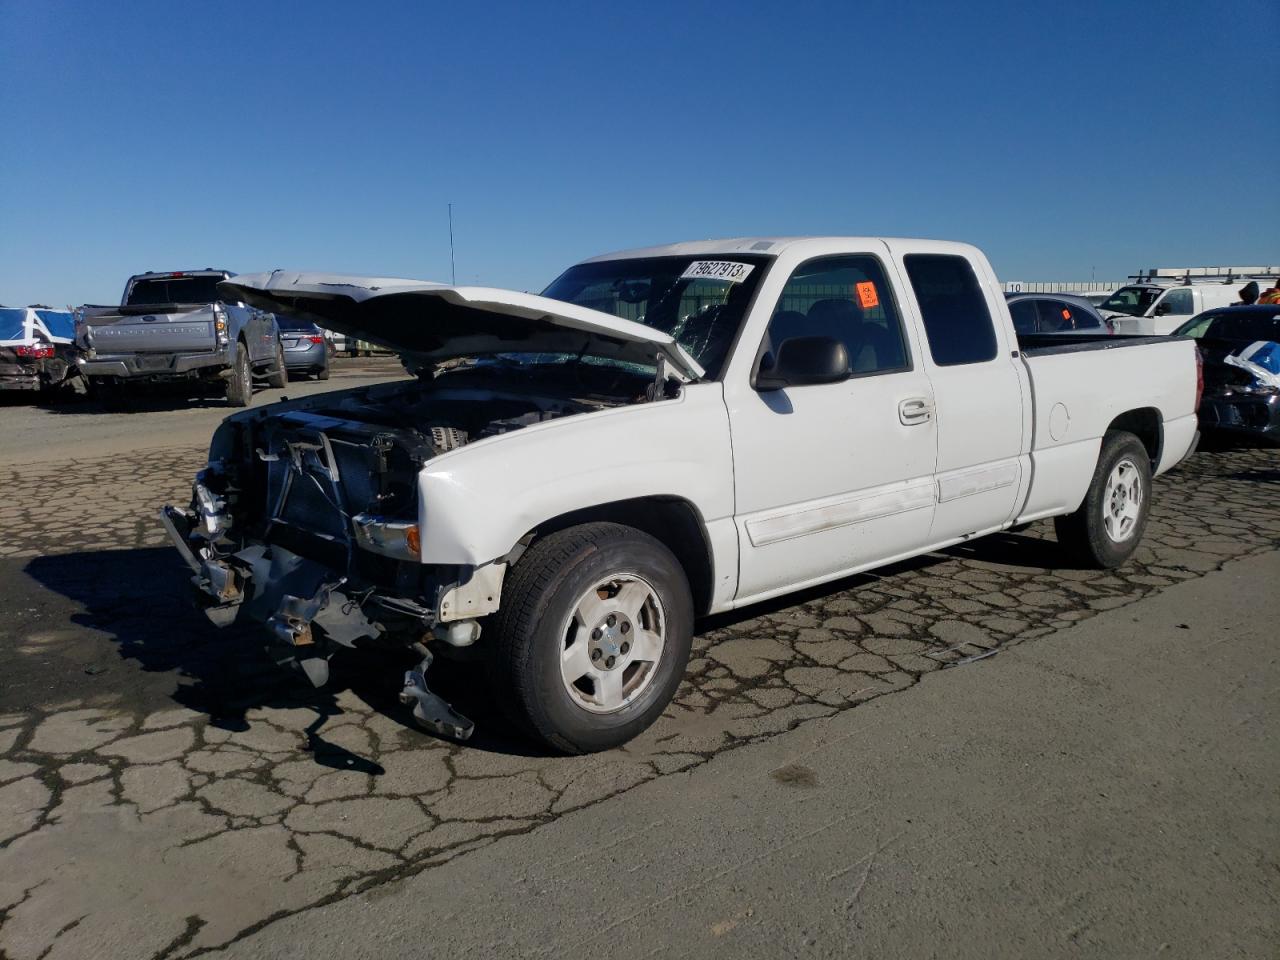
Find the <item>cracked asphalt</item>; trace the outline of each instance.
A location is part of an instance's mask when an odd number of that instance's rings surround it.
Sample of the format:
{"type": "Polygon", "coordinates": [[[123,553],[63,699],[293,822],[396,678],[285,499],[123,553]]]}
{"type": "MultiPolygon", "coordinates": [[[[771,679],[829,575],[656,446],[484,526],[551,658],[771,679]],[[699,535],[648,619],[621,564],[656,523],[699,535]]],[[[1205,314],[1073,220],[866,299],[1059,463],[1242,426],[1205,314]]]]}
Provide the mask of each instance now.
{"type": "MultiPolygon", "coordinates": [[[[185,957],[230,944],[287,917],[432,870],[506,836],[540,830],[560,818],[733,750],[912,687],[921,677],[1042,636],[1280,545],[1280,459],[1275,451],[1244,449],[1201,453],[1156,483],[1152,518],[1134,562],[1113,573],[1063,567],[1049,523],[986,539],[700,625],[688,676],[671,708],[652,729],[625,749],[579,759],[547,756],[509,735],[488,703],[473,664],[438,662],[432,684],[478,723],[473,741],[461,746],[419,731],[396,696],[405,663],[394,658],[338,660],[330,687],[320,692],[276,665],[253,632],[215,630],[186,602],[186,572],[153,519],[160,503],[186,500],[191,475],[203,462],[203,444],[165,442],[145,416],[120,426],[113,453],[77,456],[74,431],[93,432],[95,411],[56,412],[0,410],[0,450],[14,422],[78,421],[64,441],[0,460],[0,644],[6,657],[0,693],[0,956],[17,960],[90,956],[185,957]]],[[[183,411],[189,432],[217,422],[218,410],[183,411]]]]}

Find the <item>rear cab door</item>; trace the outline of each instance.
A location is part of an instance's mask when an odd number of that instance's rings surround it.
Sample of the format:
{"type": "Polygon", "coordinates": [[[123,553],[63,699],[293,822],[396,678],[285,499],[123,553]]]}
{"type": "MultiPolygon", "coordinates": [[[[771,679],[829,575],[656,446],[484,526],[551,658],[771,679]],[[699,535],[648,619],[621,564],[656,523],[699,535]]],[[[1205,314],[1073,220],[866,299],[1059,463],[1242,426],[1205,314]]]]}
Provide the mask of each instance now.
{"type": "Polygon", "coordinates": [[[936,544],[989,532],[1010,522],[1027,489],[1030,430],[1029,388],[1005,299],[985,256],[970,245],[924,241],[890,240],[894,263],[902,276],[906,302],[923,345],[921,362],[934,392],[938,439],[936,478],[937,501],[929,541],[936,544]]]}

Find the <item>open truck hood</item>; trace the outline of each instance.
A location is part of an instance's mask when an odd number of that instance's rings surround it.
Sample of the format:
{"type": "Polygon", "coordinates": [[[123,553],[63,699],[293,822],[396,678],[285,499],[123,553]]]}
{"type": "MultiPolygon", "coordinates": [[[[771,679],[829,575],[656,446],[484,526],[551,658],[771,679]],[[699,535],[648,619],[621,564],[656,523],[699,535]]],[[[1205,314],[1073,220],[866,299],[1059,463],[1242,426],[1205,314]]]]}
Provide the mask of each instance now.
{"type": "Polygon", "coordinates": [[[240,300],[272,312],[300,317],[332,330],[439,362],[458,357],[520,352],[583,354],[650,365],[661,355],[673,371],[690,380],[700,379],[705,371],[670,336],[652,328],[607,313],[535,295],[495,288],[455,286],[416,280],[277,271],[233,277],[217,285],[228,300],[240,300]]]}

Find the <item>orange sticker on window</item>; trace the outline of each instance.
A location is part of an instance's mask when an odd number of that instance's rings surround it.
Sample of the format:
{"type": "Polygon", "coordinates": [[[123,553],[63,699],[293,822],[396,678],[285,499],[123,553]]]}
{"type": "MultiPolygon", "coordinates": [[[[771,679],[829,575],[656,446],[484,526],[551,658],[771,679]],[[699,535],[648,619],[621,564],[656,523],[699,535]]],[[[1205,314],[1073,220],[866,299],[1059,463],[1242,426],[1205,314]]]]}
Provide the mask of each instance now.
{"type": "Polygon", "coordinates": [[[867,281],[856,283],[856,289],[859,301],[862,308],[867,309],[873,308],[879,305],[878,293],[874,282],[867,281]]]}
{"type": "Polygon", "coordinates": [[[1071,320],[1072,315],[1069,309],[1064,308],[1060,311],[1064,320],[1071,320]]]}

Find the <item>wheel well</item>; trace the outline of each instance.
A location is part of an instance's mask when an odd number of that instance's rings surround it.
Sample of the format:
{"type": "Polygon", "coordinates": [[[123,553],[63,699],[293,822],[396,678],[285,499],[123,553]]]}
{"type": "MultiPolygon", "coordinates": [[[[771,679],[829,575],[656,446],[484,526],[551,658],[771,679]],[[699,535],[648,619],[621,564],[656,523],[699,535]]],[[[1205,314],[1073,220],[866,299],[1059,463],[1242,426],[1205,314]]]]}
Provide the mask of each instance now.
{"type": "Polygon", "coordinates": [[[711,605],[713,582],[711,554],[699,513],[690,502],[676,497],[647,497],[606,503],[563,514],[538,525],[532,533],[536,539],[565,528],[589,522],[604,521],[618,523],[643,531],[663,543],[675,556],[683,569],[690,586],[696,613],[703,614],[711,605]]]}
{"type": "Polygon", "coordinates": [[[1138,408],[1119,415],[1108,425],[1107,432],[1119,430],[1131,433],[1138,437],[1148,452],[1153,473],[1159,466],[1163,440],[1163,427],[1159,411],[1154,408],[1138,408]]]}

